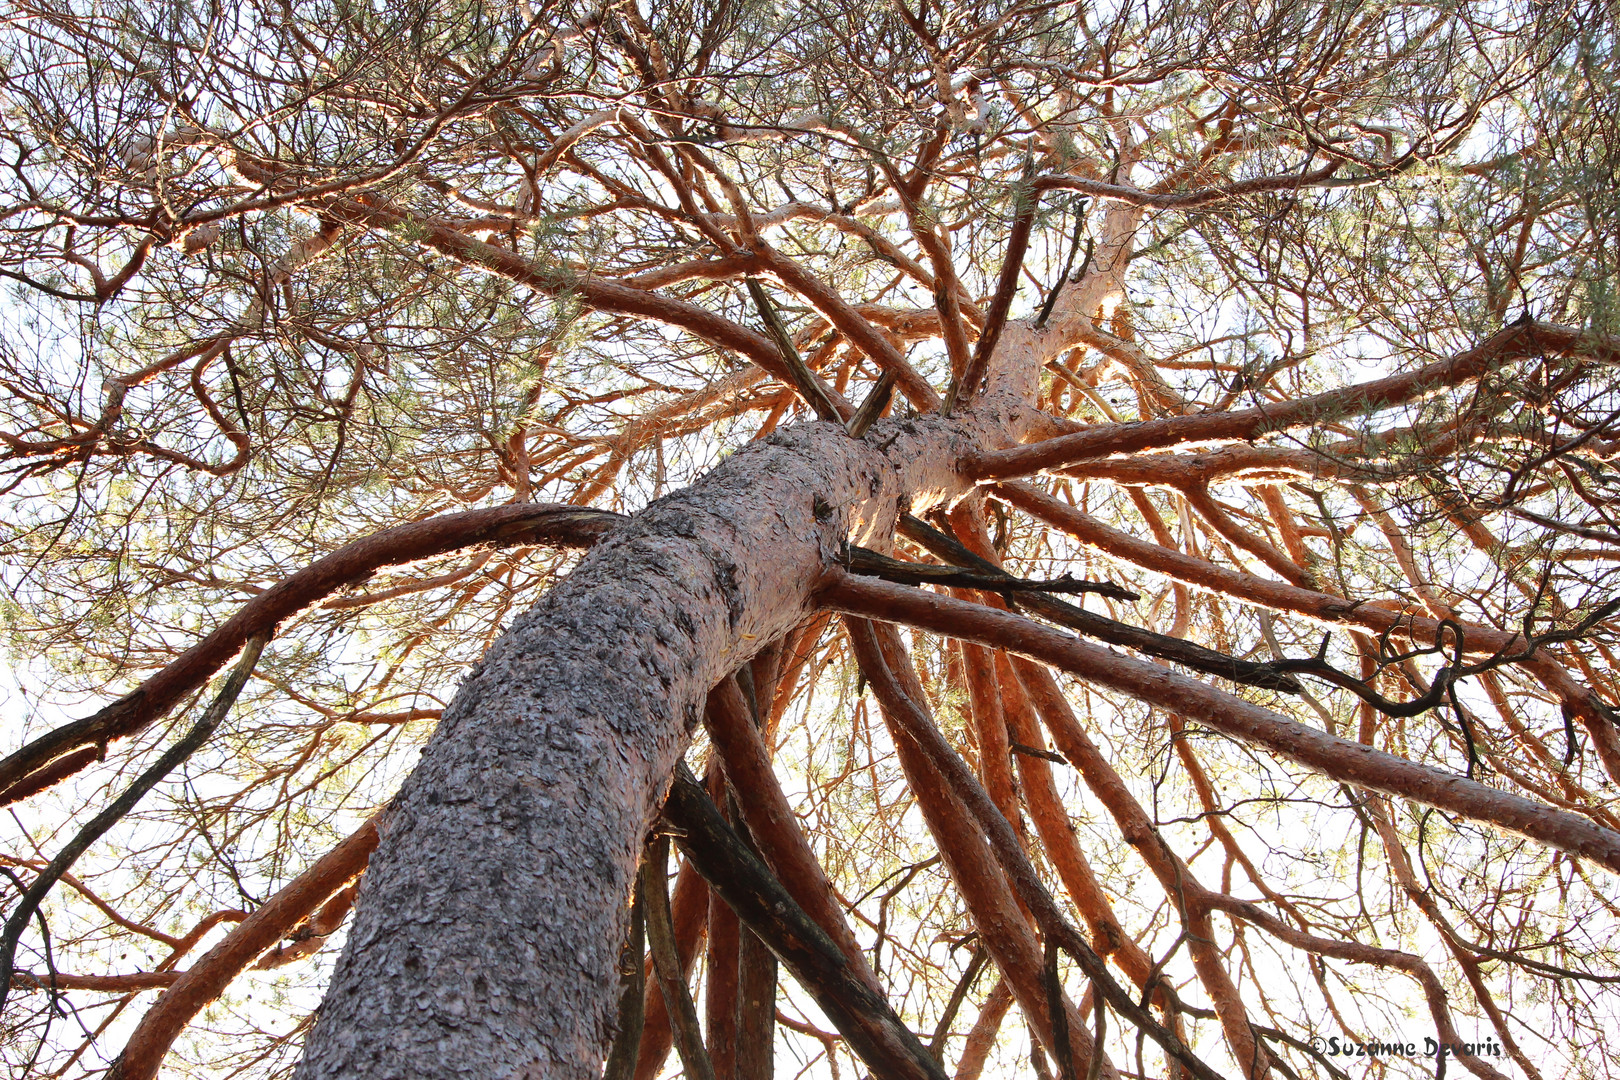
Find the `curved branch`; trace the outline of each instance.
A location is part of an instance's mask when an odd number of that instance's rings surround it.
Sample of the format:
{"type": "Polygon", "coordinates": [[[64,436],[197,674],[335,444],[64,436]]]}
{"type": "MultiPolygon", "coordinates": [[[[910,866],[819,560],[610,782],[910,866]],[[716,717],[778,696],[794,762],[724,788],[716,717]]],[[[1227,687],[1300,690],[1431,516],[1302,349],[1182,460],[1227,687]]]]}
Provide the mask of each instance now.
{"type": "MultiPolygon", "coordinates": [[[[1172,1032],[1157,1023],[1146,1008],[1112,978],[1102,960],[1074,927],[1069,924],[1025,854],[1011,825],[996,807],[988,793],[898,679],[893,665],[885,658],[876,627],[857,619],[845,618],[845,624],[863,672],[870,681],[887,720],[942,777],[973,821],[1016,895],[1034,917],[1044,935],[1060,944],[1091,980],[1096,993],[1199,1080],[1219,1080],[1219,1076],[1172,1032]]],[[[1090,1058],[1092,1048],[1087,1032],[1071,1031],[1073,1044],[1090,1058]]],[[[978,606],[955,600],[953,604],[969,608],[978,606]]],[[[839,570],[832,575],[856,581],[839,570]]]]}
{"type": "MultiPolygon", "coordinates": [[[[1318,955],[1399,970],[1409,974],[1421,987],[1441,1041],[1457,1046],[1463,1042],[1455,1026],[1445,989],[1439,978],[1421,957],[1397,950],[1366,945],[1359,942],[1328,939],[1292,927],[1253,903],[1201,888],[1196,902],[1258,927],[1273,937],[1295,947],[1318,955]]],[[[1457,1054],[1467,1068],[1488,1080],[1506,1080],[1504,1074],[1474,1054],[1457,1054]]]]}
{"type": "Polygon", "coordinates": [[[843,612],[905,624],[1015,652],[1052,665],[1091,681],[1200,721],[1225,734],[1259,746],[1335,780],[1433,806],[1588,858],[1620,874],[1620,834],[1572,814],[1291,721],[1276,713],[1165,670],[1080,641],[1018,616],[927,592],[856,577],[836,567],[824,573],[818,595],[824,604],[843,612]]]}
{"type": "Polygon", "coordinates": [[[108,1080],[155,1080],[164,1055],[187,1024],[223,992],[232,980],[268,949],[365,868],[379,838],[375,816],[267,900],[195,964],[179,976],[144,1015],[108,1075],[108,1080]]]}
{"type": "Polygon", "coordinates": [[[16,948],[22,931],[55,883],[70,869],[74,862],[171,772],[196,752],[219,727],[251,674],[268,639],[268,632],[259,632],[245,643],[240,660],[196,723],[87,824],[80,828],[73,838],[37,876],[6,921],[0,936],[0,1008],[4,1005],[10,987],[16,948]]]}
{"type": "Polygon", "coordinates": [[[1277,191],[1290,191],[1312,186],[1328,179],[1341,167],[1342,162],[1336,161],[1315,171],[1272,175],[1195,191],[1178,193],[1156,192],[1069,174],[1048,175],[1035,180],[1034,187],[1038,190],[1075,190],[1093,197],[1109,199],[1135,206],[1160,209],[1196,209],[1240,196],[1277,191]]]}
{"type": "MultiPolygon", "coordinates": [[[[540,265],[510,250],[480,241],[443,225],[380,202],[343,199],[322,203],[323,210],[334,218],[366,228],[403,232],[413,241],[466,264],[526,286],[549,297],[571,296],[600,311],[639,316],[686,330],[702,340],[744,356],[787,385],[795,385],[790,370],[776,346],[763,335],[700,306],[565,267],[540,265]]],[[[826,389],[835,402],[839,396],[826,389]]]]}
{"type": "MultiPolygon", "coordinates": [[[[1339,417],[1373,412],[1475,379],[1503,360],[1552,352],[1569,352],[1581,347],[1585,338],[1579,330],[1547,323],[1527,323],[1508,327],[1469,350],[1409,372],[1279,403],[1240,410],[1163,418],[1135,423],[1105,425],[1027,445],[966,455],[961,464],[965,473],[982,480],[1017,477],[1093,457],[1206,441],[1248,440],[1304,424],[1320,424],[1339,417]]],[[[1599,351],[1605,354],[1616,353],[1616,346],[1604,342],[1599,351]]]]}
{"type": "Polygon", "coordinates": [[[621,517],[606,511],[545,504],[516,504],[440,516],[383,531],[338,549],[248,601],[230,619],[122,698],[89,717],[59,727],[29,742],[0,762],[0,806],[34,794],[104,757],[108,742],[136,734],[163,716],[234,657],[251,635],[272,630],[281,621],[345,587],[362,582],[382,567],[407,563],[482,543],[501,545],[540,543],[579,548],[592,546],[621,517]]]}

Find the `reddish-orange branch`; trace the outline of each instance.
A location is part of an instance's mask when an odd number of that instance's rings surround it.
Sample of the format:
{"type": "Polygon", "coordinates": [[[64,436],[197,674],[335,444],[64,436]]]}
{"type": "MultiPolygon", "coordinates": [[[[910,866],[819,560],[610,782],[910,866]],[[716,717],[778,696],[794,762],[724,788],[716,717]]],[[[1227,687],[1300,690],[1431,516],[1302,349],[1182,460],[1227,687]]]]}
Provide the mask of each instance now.
{"type": "Polygon", "coordinates": [[[993,651],[970,643],[961,643],[963,667],[969,692],[971,713],[978,744],[978,760],[980,777],[996,806],[1016,829],[1020,825],[1019,802],[1013,770],[1011,749],[1001,693],[995,677],[995,655],[993,651]]]}
{"type": "MultiPolygon", "coordinates": [[[[539,265],[507,248],[492,245],[381,202],[342,199],[326,202],[322,208],[335,218],[364,228],[408,231],[415,241],[457,260],[551,296],[568,295],[597,310],[640,317],[684,329],[701,339],[744,356],[780,381],[794,386],[793,378],[778,349],[765,336],[696,304],[565,268],[539,265]]],[[[903,389],[912,395],[932,394],[931,387],[900,357],[895,369],[903,389]]],[[[887,352],[873,357],[889,367],[898,356],[890,345],[887,352]]],[[[848,404],[823,386],[842,409],[848,404]]],[[[858,323],[873,332],[857,315],[851,325],[858,323]]]]}
{"type": "Polygon", "coordinates": [[[1286,580],[1295,585],[1305,587],[1309,582],[1308,576],[1289,556],[1280,551],[1266,539],[1257,536],[1234,521],[1202,485],[1191,485],[1182,490],[1191,507],[1196,510],[1202,519],[1225,539],[1255,556],[1286,580]]]}
{"type": "MultiPolygon", "coordinates": [[[[965,842],[971,849],[986,849],[998,872],[987,878],[1018,899],[1041,930],[1049,948],[1055,946],[1068,953],[1091,980],[1090,993],[1102,999],[1200,1080],[1215,1080],[1219,1075],[1188,1049],[1176,1034],[1157,1023],[1140,1001],[1113,980],[1102,959],[1070,923],[1030,862],[1014,831],[972,773],[944,739],[922,705],[922,693],[895,628],[846,617],[845,621],[853,649],[882,706],[904,764],[908,753],[917,755],[906,769],[909,780],[939,787],[949,801],[940,808],[960,807],[956,827],[941,834],[932,820],[929,828],[950,841],[942,846],[942,855],[951,865],[952,849],[965,842]],[[983,844],[971,844],[975,834],[983,844]]],[[[1073,1030],[1073,1014],[1052,1009],[1049,1014],[1053,1029],[1064,1019],[1074,1046],[1090,1042],[1089,1034],[1073,1030]]],[[[1110,1068],[1100,1045],[1090,1071],[1110,1068]]],[[[1264,1059],[1251,1054],[1245,1059],[1247,1069],[1263,1069],[1264,1059]]],[[[1067,1049],[1060,1039],[1047,1038],[1046,1045],[1067,1049]]],[[[1041,1013],[1024,1002],[1026,1013],[1037,1016],[1041,1013]]],[[[1022,918],[1009,925],[1024,929],[1022,918]]]]}
{"type": "MultiPolygon", "coordinates": [[[[1044,981],[1042,948],[983,835],[944,776],[914,741],[904,735],[904,723],[896,719],[899,710],[918,708],[914,680],[893,631],[881,646],[873,628],[862,631],[851,622],[851,638],[873,685],[884,716],[895,735],[894,743],[903,769],[954,882],[974,920],[980,940],[1011,987],[1023,1011],[1037,1031],[1043,1045],[1056,1057],[1056,1035],[1044,981]],[[883,646],[897,654],[882,657],[883,646]]],[[[1066,1001],[1067,1026],[1075,1062],[1089,1061],[1093,1043],[1080,1016],[1066,1001]]],[[[1117,1077],[1114,1067],[1105,1061],[1102,1076],[1117,1077]]]]}
{"type": "Polygon", "coordinates": [[[711,891],[708,917],[709,931],[705,984],[706,1043],[716,1080],[737,1080],[737,1030],[740,940],[742,928],[735,913],[720,897],[711,891]]]}
{"type": "Polygon", "coordinates": [[[1014,1000],[1014,996],[1004,979],[998,978],[966,1038],[954,1080],[978,1080],[994,1046],[1003,1021],[1014,1000]]]}
{"type": "MultiPolygon", "coordinates": [[[[1440,630],[1439,620],[1406,608],[1353,600],[1233,570],[1142,539],[1105,524],[1070,505],[1024,484],[1005,483],[994,486],[996,497],[1116,557],[1181,581],[1282,611],[1291,611],[1323,622],[1362,627],[1380,634],[1387,633],[1425,644],[1434,643],[1440,630]]],[[[1609,718],[1605,705],[1543,649],[1522,663],[1558,697],[1562,706],[1583,722],[1610,777],[1620,780],[1620,733],[1609,718]]],[[[1462,622],[1464,649],[1474,655],[1521,652],[1526,644],[1522,635],[1462,622]]]]}
{"type": "Polygon", "coordinates": [[[173,983],[142,1018],[108,1077],[112,1080],[155,1080],[164,1055],[186,1025],[224,990],[237,975],[350,880],[363,871],[379,840],[374,817],[270,898],[173,983]]]}
{"type": "Polygon", "coordinates": [[[1021,617],[919,590],[854,576],[834,567],[823,576],[820,601],[838,611],[905,624],[1019,653],[1155,705],[1191,717],[1223,733],[1257,745],[1333,779],[1415,801],[1514,832],[1595,861],[1620,874],[1620,835],[1584,818],[1309,727],[1198,682],[1080,640],[1021,617]]]}
{"type": "Polygon", "coordinates": [[[738,807],[765,860],[794,899],[829,936],[849,962],[854,975],[881,997],[881,986],[873,974],[824,873],[776,779],[767,748],[735,679],[727,678],[710,692],[706,716],[708,729],[729,780],[738,795],[738,807]]]}
{"type": "MultiPolygon", "coordinates": [[[[1170,851],[1104,757],[1082,735],[1066,744],[1088,782],[1116,816],[1123,833],[1136,844],[1168,895],[1175,899],[1187,926],[1195,969],[1215,1005],[1235,1058],[1252,1064],[1255,1075],[1265,1074],[1265,1063],[1236,985],[1232,981],[1216,948],[1207,910],[1179,899],[1192,874],[1170,851]]],[[[1123,931],[1084,858],[1057,795],[1047,762],[1040,758],[1019,754],[1020,773],[1029,779],[1024,788],[1046,850],[1092,932],[1113,953],[1138,987],[1146,990],[1155,971],[1151,960],[1123,931]]],[[[996,679],[1000,694],[1000,710],[1013,734],[1028,747],[1039,749],[1043,743],[1029,695],[1006,654],[998,649],[996,679]]],[[[958,508],[951,517],[965,543],[982,557],[1000,563],[985,534],[981,517],[958,508]]],[[[1060,707],[1061,696],[1045,671],[1024,663],[1046,713],[1060,707]]],[[[990,597],[988,606],[1005,609],[999,598],[990,597]]],[[[1178,1018],[1166,1010],[1179,1037],[1178,1018]]]]}
{"type": "Polygon", "coordinates": [[[108,741],[132,736],[163,716],[233,658],[250,636],[264,631],[339,590],[364,581],[382,567],[412,562],[478,544],[545,544],[568,547],[590,547],[620,518],[617,514],[577,507],[542,504],[514,504],[445,515],[388,529],[345,546],[288,577],[247,602],[222,625],[119,700],[87,718],[55,728],[0,761],[0,806],[35,793],[103,757],[108,741]]]}
{"type": "Polygon", "coordinates": [[[98,991],[122,994],[169,987],[184,976],[183,972],[156,971],[114,975],[72,975],[59,972],[43,976],[25,972],[16,972],[13,976],[13,985],[19,988],[98,991]]]}
{"type": "Polygon", "coordinates": [[[1578,330],[1550,324],[1534,323],[1506,328],[1470,350],[1409,372],[1275,404],[1234,411],[1170,417],[1129,424],[1105,425],[1027,445],[970,454],[961,461],[964,472],[981,479],[1002,479],[1022,476],[1087,458],[1204,441],[1246,440],[1304,424],[1319,424],[1338,417],[1372,412],[1477,378],[1504,360],[1551,352],[1566,352],[1581,346],[1582,336],[1578,330]]]}
{"type": "MultiPolygon", "coordinates": [[[[1049,762],[1037,756],[1019,754],[1018,767],[1029,812],[1044,849],[1075,906],[1088,926],[1099,954],[1114,959],[1139,988],[1146,989],[1153,965],[1152,960],[1121,926],[1104,891],[1082,851],[1056,785],[1049,762]]],[[[1004,710],[1011,734],[1021,744],[1036,750],[1045,750],[1045,742],[1030,702],[1005,653],[997,653],[997,674],[1004,697],[1004,710]]]]}
{"type": "Polygon", "coordinates": [[[1018,680],[1063,753],[1114,818],[1124,839],[1138,852],[1178,912],[1188,932],[1188,947],[1201,984],[1209,995],[1235,1058],[1253,1075],[1266,1075],[1269,1070],[1269,1059],[1255,1035],[1240,993],[1217,947],[1208,910],[1196,901],[1203,890],[1186,865],[1169,847],[1146,812],[1103,753],[1084,732],[1051,675],[1042,667],[1021,659],[1014,663],[1018,680]]]}

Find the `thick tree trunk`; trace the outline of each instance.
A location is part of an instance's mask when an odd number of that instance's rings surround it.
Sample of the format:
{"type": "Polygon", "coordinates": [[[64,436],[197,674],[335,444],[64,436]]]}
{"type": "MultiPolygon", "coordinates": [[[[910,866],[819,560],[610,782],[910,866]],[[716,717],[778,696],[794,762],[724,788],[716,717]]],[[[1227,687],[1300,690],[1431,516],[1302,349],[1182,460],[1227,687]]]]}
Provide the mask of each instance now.
{"type": "Polygon", "coordinates": [[[807,616],[817,576],[851,533],[887,532],[898,509],[936,503],[962,490],[951,465],[972,448],[1006,443],[1019,434],[1023,387],[1010,387],[957,419],[933,415],[879,424],[861,441],[824,422],[791,428],[738,453],[697,485],[653,505],[608,535],[569,578],[512,626],[465,682],[381,826],[382,840],[364,882],[354,925],[298,1073],[300,1080],[454,1076],[561,1080],[597,1076],[611,1036],[619,947],[627,926],[627,898],[645,832],[713,684],[807,616]]]}

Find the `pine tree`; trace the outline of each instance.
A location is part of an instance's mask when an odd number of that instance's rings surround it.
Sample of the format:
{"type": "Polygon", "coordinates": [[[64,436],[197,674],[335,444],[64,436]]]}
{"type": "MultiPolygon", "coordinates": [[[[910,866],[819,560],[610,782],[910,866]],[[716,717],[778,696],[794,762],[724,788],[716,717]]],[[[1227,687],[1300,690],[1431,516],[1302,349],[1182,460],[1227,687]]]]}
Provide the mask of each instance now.
{"type": "Polygon", "coordinates": [[[1611,1075],[1620,744],[1615,254],[1620,248],[1612,4],[1080,4],[688,0],[660,7],[438,2],[90,6],[15,3],[2,37],[0,139],[5,623],[16,672],[5,760],[4,1056],[25,1075],[253,1074],[322,1077],[767,1077],[794,1062],[905,1079],[1024,1069],[1064,1078],[1344,1076],[1373,1042],[1394,1075],[1430,1075],[1425,1038],[1476,1076],[1611,1075]]]}

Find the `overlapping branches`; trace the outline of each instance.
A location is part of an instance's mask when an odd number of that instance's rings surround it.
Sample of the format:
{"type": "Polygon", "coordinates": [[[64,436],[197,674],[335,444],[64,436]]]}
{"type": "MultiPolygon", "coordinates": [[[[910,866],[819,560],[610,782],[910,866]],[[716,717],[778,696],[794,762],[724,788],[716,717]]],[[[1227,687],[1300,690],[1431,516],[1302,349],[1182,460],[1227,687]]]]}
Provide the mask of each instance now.
{"type": "Polygon", "coordinates": [[[150,762],[163,725],[251,640],[276,632],[236,712],[61,882],[26,930],[4,1030],[11,1064],[60,1076],[99,1070],[120,1052],[100,1035],[127,1006],[146,1011],[116,1068],[151,1077],[174,1046],[213,1068],[237,1053],[283,1071],[277,1028],[186,1035],[208,1002],[324,972],[390,797],[465,666],[568,565],[558,556],[793,423],[833,422],[877,452],[938,425],[937,485],[876,507],[812,499],[816,521],[851,521],[806,602],[909,626],[829,632],[826,611],[770,643],[710,695],[703,785],[682,777],[664,815],[685,852],[664,920],[657,859],[641,875],[642,942],[628,944],[614,1075],[654,1080],[673,1046],[728,1080],[781,1053],[917,1077],[1011,1067],[1027,1049],[1061,1075],[1340,1075],[1320,1040],[1433,1035],[1475,1076],[1549,1075],[1596,1055],[1613,1020],[1620,718],[1613,639],[1620,543],[1612,211],[1614,60],[1603,5],[1151,7],[1113,19],[1049,3],[720,5],[300,6],[246,2],[200,10],[18,4],[1,45],[0,272],[15,286],[0,363],[5,619],[23,696],[87,718],[13,726],[0,793],[21,815],[6,841],[7,896],[19,897],[150,762]],[[427,564],[339,597],[394,565],[427,564]]]}

